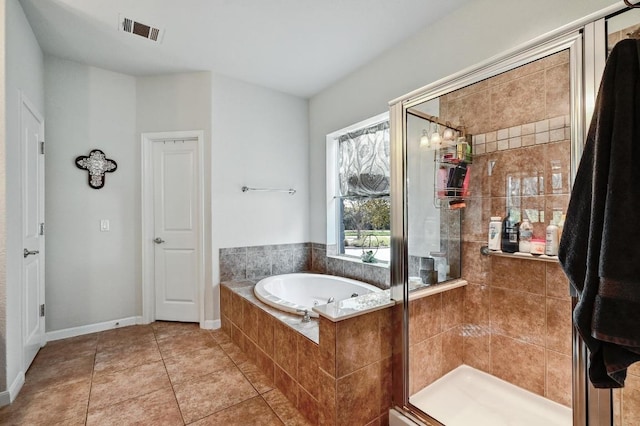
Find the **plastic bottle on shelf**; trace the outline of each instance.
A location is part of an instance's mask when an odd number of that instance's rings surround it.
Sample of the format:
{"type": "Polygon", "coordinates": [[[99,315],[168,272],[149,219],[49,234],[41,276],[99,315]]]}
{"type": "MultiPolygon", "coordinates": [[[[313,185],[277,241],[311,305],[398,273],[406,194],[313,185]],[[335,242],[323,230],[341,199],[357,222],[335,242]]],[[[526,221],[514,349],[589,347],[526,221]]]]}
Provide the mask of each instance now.
{"type": "Polygon", "coordinates": [[[550,256],[554,256],[558,255],[558,227],[552,220],[549,225],[546,229],[545,248],[545,254],[550,256]]]}
{"type": "Polygon", "coordinates": [[[488,239],[488,246],[489,250],[497,251],[501,249],[501,231],[502,221],[501,217],[495,216],[497,217],[491,217],[491,220],[489,224],[488,239]]]}
{"type": "Polygon", "coordinates": [[[508,253],[514,253],[518,251],[518,225],[515,219],[512,215],[511,210],[509,210],[508,214],[502,222],[501,243],[501,251],[508,253]]]}
{"type": "Polygon", "coordinates": [[[520,223],[519,230],[519,247],[518,252],[529,253],[531,252],[531,243],[533,235],[533,226],[527,217],[520,223]]]}

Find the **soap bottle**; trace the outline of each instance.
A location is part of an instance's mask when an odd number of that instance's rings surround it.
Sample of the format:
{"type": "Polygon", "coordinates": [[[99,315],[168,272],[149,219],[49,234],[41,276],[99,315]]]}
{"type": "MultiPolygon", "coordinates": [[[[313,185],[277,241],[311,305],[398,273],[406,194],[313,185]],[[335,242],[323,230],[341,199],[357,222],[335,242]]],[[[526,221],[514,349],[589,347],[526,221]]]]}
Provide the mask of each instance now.
{"type": "Polygon", "coordinates": [[[533,235],[533,226],[527,217],[521,223],[519,227],[519,247],[518,252],[529,253],[531,252],[531,242],[533,235]]]}
{"type": "Polygon", "coordinates": [[[512,215],[511,210],[509,210],[508,214],[502,222],[501,249],[503,252],[510,253],[514,253],[518,251],[518,225],[515,219],[512,215]]]}
{"type": "Polygon", "coordinates": [[[545,254],[550,256],[554,256],[558,255],[558,228],[552,220],[549,225],[546,229],[545,248],[545,254]]]}

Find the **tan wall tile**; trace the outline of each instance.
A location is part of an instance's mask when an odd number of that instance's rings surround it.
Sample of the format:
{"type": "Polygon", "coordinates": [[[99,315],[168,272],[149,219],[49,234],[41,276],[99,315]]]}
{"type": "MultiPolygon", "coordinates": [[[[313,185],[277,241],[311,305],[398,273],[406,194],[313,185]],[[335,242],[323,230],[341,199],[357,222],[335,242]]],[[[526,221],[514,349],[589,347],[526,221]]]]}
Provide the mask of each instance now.
{"type": "Polygon", "coordinates": [[[231,339],[235,345],[239,347],[242,350],[246,349],[245,348],[245,342],[246,338],[243,332],[234,324],[232,324],[231,331],[231,339]]]}
{"type": "MultiPolygon", "coordinates": [[[[463,242],[461,247],[462,249],[462,278],[467,280],[469,283],[480,284],[486,284],[488,281],[488,276],[490,269],[490,259],[486,256],[482,256],[480,252],[481,247],[487,244],[486,240],[481,242],[463,242]]],[[[485,240],[488,239],[488,220],[484,226],[487,230],[485,240]]]]}
{"type": "Polygon", "coordinates": [[[410,396],[441,377],[442,365],[442,333],[409,347],[409,380],[410,396]]]}
{"type": "Polygon", "coordinates": [[[317,399],[319,394],[318,367],[319,349],[318,345],[302,335],[298,335],[298,354],[297,365],[298,371],[297,375],[298,381],[307,392],[317,399]]]}
{"type": "Polygon", "coordinates": [[[545,69],[545,64],[541,61],[534,61],[503,73],[489,79],[490,86],[495,86],[504,84],[512,81],[533,74],[538,73],[545,69]]]}
{"type": "Polygon", "coordinates": [[[337,404],[337,425],[364,425],[374,420],[379,417],[380,385],[380,367],[379,363],[373,363],[337,380],[337,392],[336,396],[337,404]]]}
{"type": "Polygon", "coordinates": [[[545,119],[545,73],[541,71],[492,87],[491,90],[491,121],[492,130],[508,128],[513,126],[545,119]]]}
{"type": "Polygon", "coordinates": [[[274,326],[276,321],[274,317],[260,309],[257,308],[258,318],[258,324],[259,324],[257,336],[258,341],[257,342],[261,349],[264,350],[267,355],[273,357],[274,353],[274,326]]]}
{"type": "Polygon", "coordinates": [[[306,418],[314,424],[316,424],[318,417],[318,401],[311,395],[301,386],[299,386],[298,393],[298,403],[297,408],[304,416],[306,418]]]}
{"type": "Polygon", "coordinates": [[[636,376],[628,376],[625,382],[625,386],[622,392],[622,425],[636,425],[640,424],[640,379],[636,376]]]}
{"type": "Polygon", "coordinates": [[[491,257],[491,286],[494,287],[527,292],[533,294],[544,295],[545,289],[545,265],[541,262],[509,258],[491,257]]]}
{"type": "Polygon", "coordinates": [[[464,348],[464,363],[470,366],[485,372],[491,373],[491,337],[489,328],[475,325],[465,325],[464,348]]]}
{"type": "Polygon", "coordinates": [[[338,322],[336,326],[336,364],[337,378],[347,375],[360,368],[378,361],[380,358],[380,338],[378,318],[378,312],[374,312],[366,315],[359,316],[338,322]]]}
{"type": "Polygon", "coordinates": [[[383,310],[379,311],[378,319],[379,323],[380,343],[380,359],[388,358],[392,355],[393,347],[393,339],[394,329],[393,324],[392,311],[391,307],[383,310]]]}
{"type": "Polygon", "coordinates": [[[612,396],[613,426],[622,426],[622,396],[623,388],[612,389],[612,396]]]}
{"type": "Polygon", "coordinates": [[[243,322],[242,298],[237,294],[233,292],[230,292],[230,304],[231,308],[229,312],[229,317],[236,326],[240,326],[243,322]]]}
{"type": "Polygon", "coordinates": [[[258,341],[258,330],[260,326],[258,312],[259,308],[245,299],[242,300],[244,305],[243,309],[244,319],[244,331],[248,338],[257,343],[258,341]]]}
{"type": "Polygon", "coordinates": [[[255,364],[259,367],[260,371],[270,380],[271,384],[273,384],[275,379],[275,365],[271,357],[268,356],[265,352],[258,348],[256,354],[255,364]]]}
{"type": "Polygon", "coordinates": [[[465,324],[480,325],[488,326],[490,322],[490,287],[483,285],[468,284],[465,291],[464,310],[464,320],[465,324]]]}
{"type": "Polygon", "coordinates": [[[337,420],[337,415],[336,411],[337,407],[336,394],[336,381],[334,377],[321,369],[319,369],[318,376],[320,389],[318,401],[321,408],[318,414],[318,424],[323,425],[335,425],[337,420]]]}
{"type": "Polygon", "coordinates": [[[570,114],[570,67],[568,62],[551,68],[547,69],[545,74],[546,84],[546,109],[548,118],[563,115],[570,114]]]}
{"type": "Polygon", "coordinates": [[[546,295],[557,298],[570,299],[569,290],[570,285],[568,279],[558,263],[546,263],[546,295]]]}
{"type": "Polygon", "coordinates": [[[546,348],[566,355],[571,355],[572,351],[572,305],[570,300],[564,299],[547,298],[546,302],[547,308],[547,317],[546,348]]]}
{"type": "MultiPolygon", "coordinates": [[[[466,200],[466,207],[463,212],[462,217],[462,224],[461,229],[463,242],[484,242],[486,245],[488,225],[490,214],[490,204],[486,198],[477,197],[472,197],[466,200]]],[[[474,167],[471,181],[475,180],[475,173],[476,169],[474,167]]]]}
{"type": "Polygon", "coordinates": [[[273,359],[275,363],[288,373],[294,380],[297,378],[297,337],[298,333],[280,321],[276,321],[274,327],[274,355],[273,359]]]}
{"type": "Polygon", "coordinates": [[[393,380],[392,367],[392,357],[384,358],[379,364],[380,368],[380,414],[386,414],[392,405],[393,380]]]}
{"type": "Polygon", "coordinates": [[[462,324],[464,319],[464,301],[465,287],[460,287],[442,293],[442,330],[445,331],[456,328],[462,324]]]}
{"type": "Polygon", "coordinates": [[[281,391],[285,396],[293,405],[295,407],[297,407],[298,401],[298,383],[285,371],[276,364],[274,368],[275,368],[274,376],[275,380],[274,382],[277,389],[281,391]]]}
{"type": "Polygon", "coordinates": [[[508,336],[529,343],[544,346],[545,342],[545,298],[542,296],[517,291],[495,288],[491,288],[491,329],[494,337],[496,333],[508,336]]]}
{"type": "Polygon", "coordinates": [[[442,306],[442,297],[440,292],[438,294],[414,300],[409,302],[409,344],[412,345],[425,340],[441,332],[442,330],[441,314],[442,306]]]}
{"type": "Polygon", "coordinates": [[[520,342],[510,338],[494,334],[491,339],[491,358],[492,374],[500,378],[518,386],[540,395],[544,395],[545,357],[544,349],[538,346],[520,342]]]}
{"type": "Polygon", "coordinates": [[[552,400],[568,407],[572,407],[572,363],[571,356],[557,353],[553,351],[547,350],[546,353],[547,358],[546,375],[546,385],[545,396],[552,400]]]}
{"type": "Polygon", "coordinates": [[[319,326],[319,365],[323,370],[331,375],[331,376],[336,377],[336,324],[323,317],[320,317],[319,326]]]}
{"type": "Polygon", "coordinates": [[[461,325],[460,327],[452,328],[442,334],[442,368],[441,375],[444,375],[463,364],[464,352],[464,347],[462,331],[463,329],[461,325]]]}
{"type": "Polygon", "coordinates": [[[494,129],[489,126],[490,122],[490,108],[488,108],[490,100],[490,90],[483,90],[468,94],[469,95],[450,100],[446,105],[447,117],[444,119],[456,123],[463,123],[468,133],[475,134],[479,134],[486,133],[494,129]]]}

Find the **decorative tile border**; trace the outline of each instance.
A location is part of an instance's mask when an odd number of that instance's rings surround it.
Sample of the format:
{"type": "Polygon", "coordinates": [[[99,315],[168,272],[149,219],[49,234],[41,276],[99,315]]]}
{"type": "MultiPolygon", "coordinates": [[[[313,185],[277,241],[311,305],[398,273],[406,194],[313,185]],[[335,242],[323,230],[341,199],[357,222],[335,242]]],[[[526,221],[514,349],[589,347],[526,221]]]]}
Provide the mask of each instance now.
{"type": "Polygon", "coordinates": [[[482,134],[473,135],[472,143],[474,155],[479,155],[496,151],[519,148],[529,146],[566,140],[571,139],[571,120],[569,115],[565,115],[512,127],[482,134]]]}

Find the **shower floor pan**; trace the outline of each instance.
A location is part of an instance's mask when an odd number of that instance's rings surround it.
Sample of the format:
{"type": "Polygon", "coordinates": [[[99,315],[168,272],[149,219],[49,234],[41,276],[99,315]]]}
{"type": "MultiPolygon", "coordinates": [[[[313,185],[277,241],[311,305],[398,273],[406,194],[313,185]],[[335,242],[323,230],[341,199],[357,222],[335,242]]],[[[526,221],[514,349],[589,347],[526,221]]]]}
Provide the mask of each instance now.
{"type": "Polygon", "coordinates": [[[409,398],[412,404],[447,426],[503,426],[572,426],[572,413],[571,409],[468,366],[464,365],[452,371],[409,398]]]}

